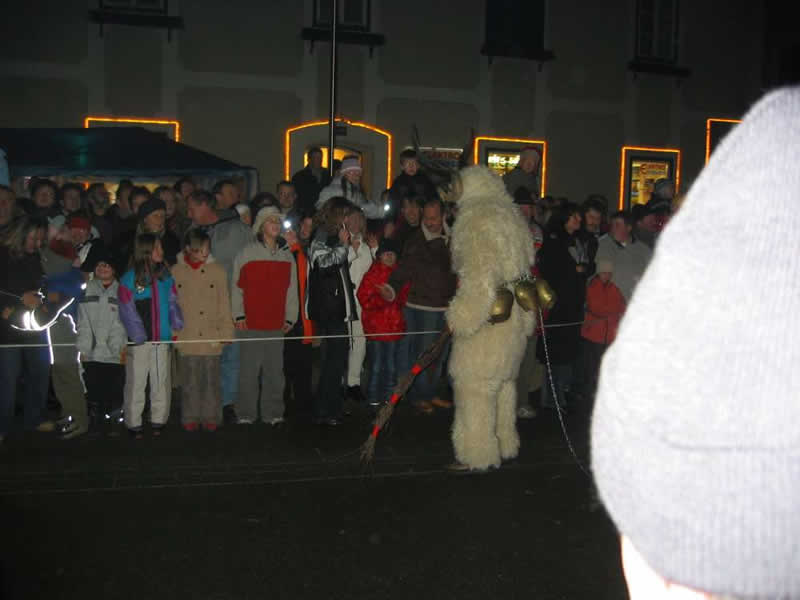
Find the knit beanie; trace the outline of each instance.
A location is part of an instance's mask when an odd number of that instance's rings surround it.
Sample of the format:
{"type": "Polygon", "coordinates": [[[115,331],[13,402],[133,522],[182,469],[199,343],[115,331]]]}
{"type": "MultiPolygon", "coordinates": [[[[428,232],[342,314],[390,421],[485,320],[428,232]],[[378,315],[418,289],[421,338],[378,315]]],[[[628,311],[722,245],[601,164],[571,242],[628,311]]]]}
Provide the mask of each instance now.
{"type": "Polygon", "coordinates": [[[362,167],[361,166],[358,158],[354,157],[345,158],[342,162],[340,171],[343,175],[345,172],[353,170],[362,171],[362,167]]]}
{"type": "Polygon", "coordinates": [[[380,242],[376,253],[376,257],[379,257],[382,253],[387,252],[394,252],[398,259],[400,256],[400,244],[396,240],[389,238],[383,237],[380,242]]]}
{"type": "Polygon", "coordinates": [[[653,259],[635,291],[615,342],[604,356],[592,424],[592,466],[599,494],[613,521],[651,567],[665,579],[702,592],[746,598],[800,598],[800,340],[800,235],[795,222],[800,199],[800,88],[788,88],[767,95],[721,143],[691,189],[683,206],[662,234],[653,259]],[[754,218],[741,208],[752,204],[759,197],[761,217],[754,218]]]}
{"type": "Polygon", "coordinates": [[[280,220],[282,220],[282,216],[279,209],[274,206],[267,206],[260,209],[255,218],[252,228],[254,234],[258,235],[261,231],[266,220],[271,217],[275,217],[280,220]]]}
{"type": "Polygon", "coordinates": [[[160,198],[150,197],[145,202],[140,205],[137,214],[138,219],[142,221],[150,214],[159,210],[163,210],[166,211],[166,205],[160,198]]]}
{"type": "Polygon", "coordinates": [[[99,263],[104,262],[113,267],[115,264],[115,258],[111,250],[104,244],[98,240],[93,242],[86,258],[81,266],[81,270],[89,273],[94,272],[99,263]]]}
{"type": "Polygon", "coordinates": [[[597,261],[596,268],[596,273],[613,273],[613,261],[606,259],[601,259],[597,261]]]}

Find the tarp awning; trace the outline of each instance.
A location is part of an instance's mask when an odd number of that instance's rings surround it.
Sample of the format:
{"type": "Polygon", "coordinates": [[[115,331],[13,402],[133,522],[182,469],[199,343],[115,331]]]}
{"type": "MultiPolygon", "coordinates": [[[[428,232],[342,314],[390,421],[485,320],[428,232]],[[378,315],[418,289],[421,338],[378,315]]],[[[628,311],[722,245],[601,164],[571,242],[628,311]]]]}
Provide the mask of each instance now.
{"type": "Polygon", "coordinates": [[[184,175],[222,177],[240,174],[252,178],[256,171],[170,139],[166,135],[138,127],[99,127],[88,129],[0,128],[0,147],[6,151],[11,177],[55,177],[95,179],[146,178],[153,180],[184,175]]]}

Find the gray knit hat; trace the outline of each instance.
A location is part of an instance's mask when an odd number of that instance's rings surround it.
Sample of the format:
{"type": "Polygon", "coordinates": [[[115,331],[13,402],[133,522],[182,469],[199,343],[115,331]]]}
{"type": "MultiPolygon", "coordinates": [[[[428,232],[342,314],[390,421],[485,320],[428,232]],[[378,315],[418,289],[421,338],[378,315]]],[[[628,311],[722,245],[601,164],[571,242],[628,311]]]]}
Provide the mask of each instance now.
{"type": "Polygon", "coordinates": [[[800,282],[800,234],[796,222],[800,198],[800,87],[774,92],[759,102],[724,140],[697,179],[680,211],[663,231],[652,262],[634,293],[615,342],[604,357],[592,425],[592,465],[600,496],[615,523],[653,569],[666,579],[704,592],[750,598],[800,598],[800,282]],[[747,209],[755,201],[762,216],[753,219],[747,209]]]}

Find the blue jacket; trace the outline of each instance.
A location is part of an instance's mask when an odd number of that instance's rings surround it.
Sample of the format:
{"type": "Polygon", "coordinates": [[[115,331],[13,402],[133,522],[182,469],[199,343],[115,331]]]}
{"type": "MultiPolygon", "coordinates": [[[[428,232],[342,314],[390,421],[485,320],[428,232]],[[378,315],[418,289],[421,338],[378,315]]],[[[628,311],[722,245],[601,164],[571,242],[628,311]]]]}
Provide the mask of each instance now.
{"type": "Polygon", "coordinates": [[[183,328],[183,319],[177,300],[177,293],[173,277],[169,274],[163,279],[157,279],[145,288],[137,288],[134,279],[134,270],[129,270],[120,278],[119,293],[119,314],[130,340],[136,344],[141,344],[147,341],[170,341],[172,337],[172,330],[179,330],[183,328]]]}

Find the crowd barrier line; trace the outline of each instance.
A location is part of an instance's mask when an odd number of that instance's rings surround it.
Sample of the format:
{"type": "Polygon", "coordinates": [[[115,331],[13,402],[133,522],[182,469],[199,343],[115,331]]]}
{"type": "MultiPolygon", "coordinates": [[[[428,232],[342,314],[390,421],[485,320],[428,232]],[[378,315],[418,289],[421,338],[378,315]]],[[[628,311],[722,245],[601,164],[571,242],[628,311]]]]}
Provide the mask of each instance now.
{"type": "MultiPolygon", "coordinates": [[[[156,341],[148,341],[143,344],[161,345],[175,345],[199,343],[203,344],[214,343],[226,344],[231,343],[289,340],[314,340],[350,338],[364,338],[399,335],[396,331],[385,333],[361,334],[344,334],[309,336],[278,336],[247,338],[203,339],[156,341]]],[[[63,347],[74,347],[77,343],[71,342],[62,343],[14,344],[0,344],[0,349],[9,348],[31,348],[40,347],[44,348],[63,347]]],[[[536,330],[578,326],[588,322],[602,321],[608,319],[600,318],[573,322],[548,324],[543,327],[537,326],[536,330]]],[[[403,333],[403,336],[439,334],[439,329],[430,331],[408,332],[403,333]]],[[[144,345],[128,342],[127,346],[144,345]]]]}

